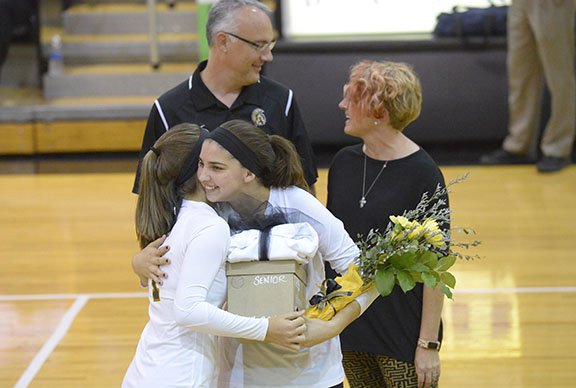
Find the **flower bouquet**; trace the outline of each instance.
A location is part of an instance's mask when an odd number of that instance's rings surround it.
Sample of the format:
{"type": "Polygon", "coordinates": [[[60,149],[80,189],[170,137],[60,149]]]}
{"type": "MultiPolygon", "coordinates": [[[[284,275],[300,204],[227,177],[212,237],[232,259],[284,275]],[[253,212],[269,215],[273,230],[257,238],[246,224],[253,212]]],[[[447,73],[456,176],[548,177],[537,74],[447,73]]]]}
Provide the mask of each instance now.
{"type": "MultiPolygon", "coordinates": [[[[439,185],[430,197],[426,192],[415,209],[407,211],[401,216],[390,216],[391,221],[384,232],[373,230],[358,244],[362,252],[356,260],[360,275],[365,285],[375,284],[380,294],[386,296],[391,293],[395,284],[399,285],[404,292],[410,291],[418,282],[430,287],[438,287],[448,298],[452,298],[452,290],[456,283],[455,277],[448,271],[453,265],[457,258],[469,260],[479,256],[464,255],[456,250],[462,248],[466,249],[479,245],[480,241],[476,240],[470,243],[457,242],[452,237],[450,230],[442,230],[442,226],[449,225],[451,211],[446,205],[446,199],[450,186],[466,179],[469,174],[453,179],[444,188],[439,185]]],[[[467,234],[475,234],[472,228],[462,228],[455,226],[453,230],[467,234]]]]}
{"type": "MultiPolygon", "coordinates": [[[[447,196],[450,192],[449,187],[466,179],[469,173],[450,181],[445,187],[438,185],[433,194],[424,193],[416,208],[405,212],[400,216],[391,216],[385,231],[373,230],[357,243],[361,252],[343,278],[361,278],[354,283],[353,289],[348,290],[338,278],[334,279],[338,284],[327,287],[323,284],[317,297],[311,300],[311,305],[305,316],[329,319],[339,310],[354,299],[359,293],[365,291],[375,285],[379,293],[383,296],[389,295],[397,283],[405,293],[412,290],[418,282],[433,288],[438,287],[448,298],[452,299],[452,291],[456,283],[455,277],[448,271],[454,264],[457,258],[468,260],[479,257],[461,254],[458,249],[462,248],[467,249],[481,244],[476,240],[471,243],[458,242],[453,239],[450,230],[443,230],[442,226],[449,226],[451,210],[447,207],[447,196]],[[322,313],[326,305],[330,306],[329,313],[322,313]]],[[[467,234],[475,234],[472,228],[461,228],[454,226],[453,230],[467,234]]]]}

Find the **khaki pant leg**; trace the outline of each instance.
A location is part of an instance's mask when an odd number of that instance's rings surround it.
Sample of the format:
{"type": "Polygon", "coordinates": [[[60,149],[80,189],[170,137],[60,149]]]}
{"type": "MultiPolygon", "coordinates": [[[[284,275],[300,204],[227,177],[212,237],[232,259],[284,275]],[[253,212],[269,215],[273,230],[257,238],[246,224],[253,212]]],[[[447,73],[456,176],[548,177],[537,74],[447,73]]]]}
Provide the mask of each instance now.
{"type": "Polygon", "coordinates": [[[507,64],[509,93],[508,97],[509,113],[508,135],[504,141],[503,148],[511,153],[530,155],[534,154],[536,150],[536,139],[540,118],[541,103],[543,82],[543,73],[533,31],[529,16],[534,6],[534,0],[513,0],[508,13],[508,39],[507,64]]]}
{"type": "Polygon", "coordinates": [[[534,21],[534,29],[545,77],[551,96],[551,114],[546,126],[541,143],[542,153],[547,156],[553,156],[566,158],[571,155],[576,127],[576,84],[574,64],[574,36],[575,8],[573,0],[540,0],[539,7],[531,17],[534,21]]]}

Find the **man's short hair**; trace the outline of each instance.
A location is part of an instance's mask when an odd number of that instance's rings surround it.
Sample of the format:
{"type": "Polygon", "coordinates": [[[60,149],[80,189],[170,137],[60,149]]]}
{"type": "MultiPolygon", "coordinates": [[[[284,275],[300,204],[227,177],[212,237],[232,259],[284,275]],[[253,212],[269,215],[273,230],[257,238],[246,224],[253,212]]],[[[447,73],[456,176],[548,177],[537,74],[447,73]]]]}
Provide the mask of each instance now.
{"type": "Polygon", "coordinates": [[[238,29],[238,23],[235,17],[237,12],[245,6],[252,6],[264,12],[270,19],[273,23],[272,12],[269,7],[257,0],[221,0],[211,6],[206,26],[206,36],[209,46],[211,47],[217,33],[223,31],[236,33],[238,29]]]}

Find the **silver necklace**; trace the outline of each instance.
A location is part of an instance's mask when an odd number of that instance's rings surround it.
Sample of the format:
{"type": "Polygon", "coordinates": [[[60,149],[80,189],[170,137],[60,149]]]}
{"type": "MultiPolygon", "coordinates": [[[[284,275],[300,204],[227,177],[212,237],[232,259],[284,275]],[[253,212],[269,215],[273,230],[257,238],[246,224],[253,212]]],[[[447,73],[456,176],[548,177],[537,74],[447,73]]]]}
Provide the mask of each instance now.
{"type": "Polygon", "coordinates": [[[377,181],[386,167],[387,167],[388,161],[385,161],[382,167],[370,186],[367,191],[365,190],[366,184],[366,172],[367,158],[365,153],[364,156],[364,161],[363,180],[362,193],[362,197],[359,202],[360,209],[361,208],[362,208],[366,205],[367,201],[366,202],[366,197],[374,186],[377,181]]]}

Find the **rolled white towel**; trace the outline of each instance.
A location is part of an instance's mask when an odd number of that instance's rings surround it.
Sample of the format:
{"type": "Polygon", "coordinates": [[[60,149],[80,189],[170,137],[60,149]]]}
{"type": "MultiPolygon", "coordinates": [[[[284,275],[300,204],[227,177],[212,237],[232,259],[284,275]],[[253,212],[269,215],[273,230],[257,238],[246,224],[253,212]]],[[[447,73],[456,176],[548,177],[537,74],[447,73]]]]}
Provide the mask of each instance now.
{"type": "MultiPolygon", "coordinates": [[[[272,227],[269,234],[269,243],[268,256],[269,260],[295,260],[302,264],[307,264],[309,259],[313,257],[316,253],[318,248],[318,234],[309,223],[303,222],[304,223],[282,224],[272,227]]],[[[230,262],[259,261],[259,246],[260,230],[250,229],[231,236],[228,260],[230,262]]]]}

